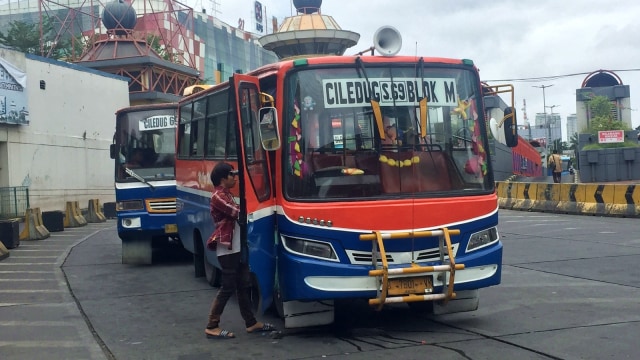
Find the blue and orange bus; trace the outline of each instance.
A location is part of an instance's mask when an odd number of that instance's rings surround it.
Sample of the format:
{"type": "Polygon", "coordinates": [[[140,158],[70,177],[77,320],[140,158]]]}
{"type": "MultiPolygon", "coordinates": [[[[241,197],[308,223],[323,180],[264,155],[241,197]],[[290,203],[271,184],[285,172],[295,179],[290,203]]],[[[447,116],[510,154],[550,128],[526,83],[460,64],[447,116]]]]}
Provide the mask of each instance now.
{"type": "MultiPolygon", "coordinates": [[[[179,101],[176,170],[177,192],[177,223],[183,246],[194,254],[195,275],[204,275],[215,286],[218,266],[215,253],[206,249],[205,243],[215,228],[208,210],[213,187],[208,177],[216,162],[230,162],[241,174],[233,192],[241,208],[240,223],[241,237],[253,277],[252,297],[257,310],[263,311],[272,306],[284,317],[286,328],[332,323],[335,301],[341,299],[369,299],[369,304],[379,309],[390,303],[406,303],[417,309],[430,308],[436,314],[475,310],[478,305],[478,289],[501,283],[502,247],[498,233],[498,205],[490,159],[482,89],[477,69],[471,60],[402,56],[313,56],[282,61],[243,74],[235,74],[227,81],[179,101]]],[[[511,106],[505,111],[504,132],[510,147],[517,144],[513,91],[511,86],[511,106]]],[[[496,86],[495,93],[505,91],[496,86]]]]}
{"type": "Polygon", "coordinates": [[[118,234],[122,241],[122,264],[151,264],[153,248],[174,243],[179,245],[178,233],[175,218],[176,191],[175,170],[175,138],[177,103],[164,103],[127,107],[116,112],[116,131],[110,151],[111,158],[115,160],[115,187],[118,234]]]}

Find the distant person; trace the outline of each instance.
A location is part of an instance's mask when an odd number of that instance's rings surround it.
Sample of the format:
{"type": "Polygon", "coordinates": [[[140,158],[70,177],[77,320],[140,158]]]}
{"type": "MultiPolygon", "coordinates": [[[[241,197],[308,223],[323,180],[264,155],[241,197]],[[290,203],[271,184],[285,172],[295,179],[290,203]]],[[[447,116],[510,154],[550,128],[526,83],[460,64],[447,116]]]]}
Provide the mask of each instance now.
{"type": "Polygon", "coordinates": [[[221,285],[211,306],[205,333],[208,339],[229,339],[235,337],[234,333],[220,327],[221,316],[230,297],[235,293],[237,297],[239,308],[248,333],[253,333],[277,330],[274,325],[257,321],[252,310],[250,298],[251,277],[248,264],[243,260],[239,230],[237,222],[240,211],[240,207],[234,200],[230,190],[235,186],[238,173],[230,164],[220,162],[212,170],[210,178],[215,187],[210,202],[210,212],[215,224],[215,231],[207,242],[207,248],[216,251],[221,269],[221,285]]]}
{"type": "Polygon", "coordinates": [[[553,180],[554,183],[561,183],[562,164],[562,160],[556,149],[554,149],[548,161],[548,168],[552,170],[553,180]]]}

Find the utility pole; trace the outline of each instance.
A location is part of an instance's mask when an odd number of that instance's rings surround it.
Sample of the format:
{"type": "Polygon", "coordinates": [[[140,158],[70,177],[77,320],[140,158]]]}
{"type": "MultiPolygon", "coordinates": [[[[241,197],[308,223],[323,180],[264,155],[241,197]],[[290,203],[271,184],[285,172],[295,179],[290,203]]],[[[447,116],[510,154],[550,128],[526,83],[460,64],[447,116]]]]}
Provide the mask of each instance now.
{"type": "MultiPolygon", "coordinates": [[[[541,88],[543,92],[543,104],[544,118],[545,126],[549,126],[546,114],[546,104],[545,89],[549,87],[553,86],[553,84],[549,85],[532,86],[537,88],[541,88]]],[[[550,129],[549,127],[548,134],[548,135],[545,148],[545,162],[544,164],[546,168],[547,166],[549,157],[550,135],[550,129]]]]}
{"type": "MultiPolygon", "coordinates": [[[[546,106],[551,109],[551,120],[549,121],[548,130],[549,138],[550,140],[548,141],[551,141],[552,132],[551,131],[551,122],[553,119],[553,110],[556,106],[557,107],[561,105],[552,105],[550,106],[546,106]]],[[[555,145],[554,143],[554,147],[555,149],[555,145]]]]}

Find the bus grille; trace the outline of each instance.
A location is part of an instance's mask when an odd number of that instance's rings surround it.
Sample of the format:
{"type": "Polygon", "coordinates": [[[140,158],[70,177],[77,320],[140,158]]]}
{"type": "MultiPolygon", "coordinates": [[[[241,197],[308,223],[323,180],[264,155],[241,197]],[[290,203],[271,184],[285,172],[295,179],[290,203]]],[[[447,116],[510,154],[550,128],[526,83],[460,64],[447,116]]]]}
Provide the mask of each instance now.
{"type": "MultiPolygon", "coordinates": [[[[411,252],[386,252],[386,256],[388,264],[408,264],[413,261],[418,262],[436,262],[440,260],[439,252],[439,248],[433,248],[431,249],[427,249],[411,252]]],[[[370,252],[351,250],[347,250],[346,252],[350,260],[351,264],[362,265],[370,265],[372,262],[372,253],[370,252]]],[[[452,253],[455,255],[459,246],[460,245],[456,243],[452,245],[452,253]]],[[[377,262],[381,264],[381,259],[378,258],[377,262]]],[[[448,259],[446,255],[443,258],[448,259]]]]}
{"type": "Polygon", "coordinates": [[[147,199],[146,203],[147,213],[176,213],[176,198],[165,198],[163,199],[147,199]]]}

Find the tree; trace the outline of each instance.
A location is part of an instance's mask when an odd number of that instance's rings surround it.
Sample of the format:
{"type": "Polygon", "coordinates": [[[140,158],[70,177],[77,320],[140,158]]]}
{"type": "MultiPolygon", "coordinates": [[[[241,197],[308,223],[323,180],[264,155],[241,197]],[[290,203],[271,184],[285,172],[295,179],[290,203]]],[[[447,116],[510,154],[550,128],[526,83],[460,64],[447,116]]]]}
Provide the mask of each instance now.
{"type": "Polygon", "coordinates": [[[0,32],[0,44],[10,47],[22,52],[34,54],[40,54],[40,32],[37,24],[31,24],[21,21],[14,21],[9,24],[9,29],[6,34],[4,32],[0,32]]]}
{"type": "Polygon", "coordinates": [[[154,51],[162,58],[173,63],[179,63],[179,54],[173,51],[168,47],[164,44],[161,43],[162,39],[158,36],[150,34],[148,35],[146,40],[150,48],[154,51]]]}
{"type": "MultiPolygon", "coordinates": [[[[590,109],[591,115],[587,132],[590,133],[597,139],[597,135],[599,131],[616,130],[621,130],[625,131],[630,130],[630,127],[621,121],[614,120],[614,119],[611,113],[612,105],[608,98],[603,96],[594,96],[588,103],[588,108],[590,109]]],[[[632,141],[626,140],[622,143],[606,143],[604,144],[594,143],[586,145],[580,150],[587,150],[607,148],[628,147],[638,147],[637,141],[632,141]]]]}
{"type": "Polygon", "coordinates": [[[569,145],[570,143],[569,149],[574,150],[574,151],[578,149],[579,144],[578,133],[573,133],[575,134],[572,134],[569,140],[569,145]]]}
{"type": "Polygon", "coordinates": [[[44,56],[56,59],[65,59],[69,57],[72,51],[69,41],[56,38],[53,25],[49,18],[45,18],[42,23],[42,38],[39,23],[29,23],[17,20],[9,23],[9,28],[6,33],[0,31],[0,44],[10,47],[22,52],[44,56]]]}
{"type": "Polygon", "coordinates": [[[599,131],[612,130],[630,130],[628,126],[621,121],[614,120],[611,113],[612,105],[608,98],[604,96],[595,96],[588,102],[588,106],[591,112],[591,117],[588,128],[588,132],[595,134],[599,131]]]}

